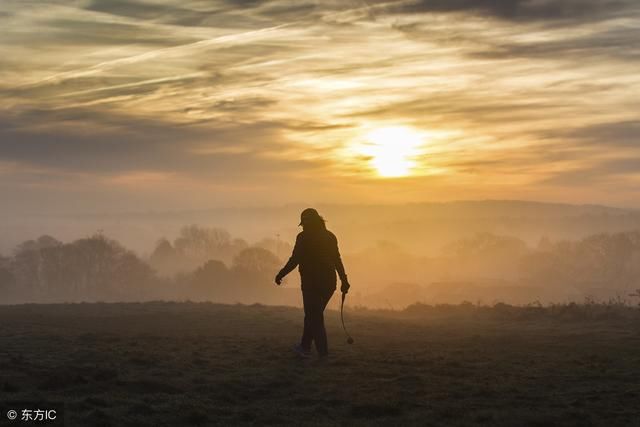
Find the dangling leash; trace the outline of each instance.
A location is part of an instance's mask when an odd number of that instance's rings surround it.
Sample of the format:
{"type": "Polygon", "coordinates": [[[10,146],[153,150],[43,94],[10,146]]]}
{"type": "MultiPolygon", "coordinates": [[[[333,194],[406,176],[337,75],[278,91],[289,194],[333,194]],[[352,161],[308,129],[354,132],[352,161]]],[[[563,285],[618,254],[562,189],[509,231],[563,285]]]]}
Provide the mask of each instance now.
{"type": "Polygon", "coordinates": [[[344,307],[344,303],[346,295],[346,293],[342,293],[341,306],[341,320],[343,328],[344,331],[347,336],[347,343],[349,344],[353,344],[355,340],[351,337],[347,331],[345,326],[343,313],[344,307]]]}

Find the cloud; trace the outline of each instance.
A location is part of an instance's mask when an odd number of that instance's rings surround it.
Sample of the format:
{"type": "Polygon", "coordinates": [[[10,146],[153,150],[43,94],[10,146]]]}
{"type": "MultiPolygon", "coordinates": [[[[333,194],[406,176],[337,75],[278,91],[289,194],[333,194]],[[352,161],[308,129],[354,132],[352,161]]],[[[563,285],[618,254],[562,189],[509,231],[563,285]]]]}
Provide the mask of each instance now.
{"type": "Polygon", "coordinates": [[[100,12],[122,16],[129,18],[147,20],[152,20],[161,19],[167,16],[174,16],[192,12],[187,9],[180,7],[176,4],[164,3],[154,3],[132,0],[90,0],[85,8],[86,10],[100,12]]]}
{"type": "Polygon", "coordinates": [[[270,171],[295,169],[297,161],[265,161],[264,156],[282,150],[282,143],[278,141],[279,123],[254,123],[250,125],[235,125],[227,123],[213,123],[185,125],[174,124],[148,119],[144,120],[116,114],[107,115],[103,111],[84,109],[69,109],[55,112],[34,110],[18,115],[0,117],[0,152],[3,160],[36,165],[47,168],[101,174],[155,170],[184,173],[205,176],[224,176],[230,179],[234,176],[255,176],[270,171]],[[31,123],[47,124],[38,129],[32,129],[31,123]]]}
{"type": "Polygon", "coordinates": [[[571,140],[576,148],[576,153],[582,156],[582,162],[573,162],[574,167],[556,171],[551,175],[541,180],[543,184],[561,185],[567,188],[578,186],[591,186],[603,188],[615,188],[619,191],[623,192],[640,181],[640,147],[637,143],[640,139],[640,122],[633,120],[628,121],[600,123],[563,131],[559,131],[555,138],[562,140],[571,140]]]}
{"type": "Polygon", "coordinates": [[[473,53],[481,57],[510,59],[515,57],[536,58],[556,58],[561,57],[582,60],[587,59],[593,61],[607,58],[636,63],[640,61],[640,48],[638,44],[638,31],[633,28],[606,28],[601,31],[592,32],[575,37],[535,42],[499,43],[487,49],[473,53]]]}
{"type": "Polygon", "coordinates": [[[640,132],[635,113],[640,106],[633,88],[638,87],[639,6],[629,0],[477,0],[299,2],[290,0],[252,1],[148,0],[51,1],[45,3],[10,0],[0,2],[0,56],[0,161],[23,167],[30,179],[7,168],[4,186],[45,183],[47,174],[62,188],[80,174],[87,185],[133,188],[167,180],[180,185],[156,185],[180,199],[188,186],[209,191],[207,201],[224,190],[223,204],[235,185],[266,199],[284,185],[293,198],[324,182],[322,194],[332,200],[374,195],[381,184],[366,161],[350,153],[349,146],[361,140],[371,128],[393,125],[411,126],[431,135],[419,160],[421,177],[384,183],[403,197],[433,197],[455,193],[506,197],[520,186],[541,194],[551,185],[577,189],[590,179],[594,197],[600,197],[608,183],[634,182],[636,163],[618,157],[635,158],[634,144],[640,132]],[[598,183],[599,172],[611,177],[598,183]]]}
{"type": "Polygon", "coordinates": [[[618,149],[633,148],[637,148],[640,152],[640,120],[625,120],[623,121],[618,121],[599,123],[569,130],[562,133],[565,137],[578,139],[582,144],[587,143],[590,145],[600,146],[604,147],[608,150],[614,151],[618,149]]]}
{"type": "Polygon", "coordinates": [[[387,10],[394,13],[427,13],[442,12],[446,13],[459,12],[478,14],[503,19],[522,22],[533,21],[577,21],[606,19],[616,16],[623,16],[630,9],[634,10],[635,4],[632,0],[419,0],[415,1],[391,3],[387,10]]]}

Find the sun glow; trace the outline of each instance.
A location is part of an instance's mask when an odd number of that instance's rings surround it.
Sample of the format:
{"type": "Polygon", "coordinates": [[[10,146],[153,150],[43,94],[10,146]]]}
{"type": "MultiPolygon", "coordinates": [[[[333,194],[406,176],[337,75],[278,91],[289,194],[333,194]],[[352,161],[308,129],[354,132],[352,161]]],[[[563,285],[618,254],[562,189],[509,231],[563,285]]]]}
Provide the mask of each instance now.
{"type": "Polygon", "coordinates": [[[381,177],[402,177],[411,175],[417,164],[416,156],[420,154],[420,149],[424,143],[422,135],[417,131],[407,127],[399,126],[393,127],[386,127],[374,129],[365,135],[366,143],[362,148],[362,153],[370,157],[370,164],[381,177]]]}

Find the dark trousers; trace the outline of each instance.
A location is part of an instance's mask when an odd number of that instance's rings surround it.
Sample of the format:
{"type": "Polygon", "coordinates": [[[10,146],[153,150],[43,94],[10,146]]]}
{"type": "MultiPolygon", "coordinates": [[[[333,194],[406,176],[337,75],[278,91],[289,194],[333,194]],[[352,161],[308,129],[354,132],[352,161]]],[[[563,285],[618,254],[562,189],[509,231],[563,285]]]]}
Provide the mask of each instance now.
{"type": "Polygon", "coordinates": [[[301,341],[301,347],[306,350],[310,351],[312,342],[315,342],[316,349],[319,355],[324,356],[328,355],[328,346],[323,313],[335,290],[336,289],[320,289],[313,288],[302,290],[304,311],[304,329],[301,341]]]}

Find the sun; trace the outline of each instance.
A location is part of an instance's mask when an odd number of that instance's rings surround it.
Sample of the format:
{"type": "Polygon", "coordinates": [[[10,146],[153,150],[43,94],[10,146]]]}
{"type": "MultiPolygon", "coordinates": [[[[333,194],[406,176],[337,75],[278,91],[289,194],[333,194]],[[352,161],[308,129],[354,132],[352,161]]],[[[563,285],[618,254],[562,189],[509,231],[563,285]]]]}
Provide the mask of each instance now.
{"type": "Polygon", "coordinates": [[[403,177],[411,175],[417,164],[416,157],[420,153],[420,149],[424,143],[422,135],[417,130],[402,126],[376,128],[365,135],[366,142],[362,147],[362,152],[370,158],[370,163],[380,177],[403,177]]]}

